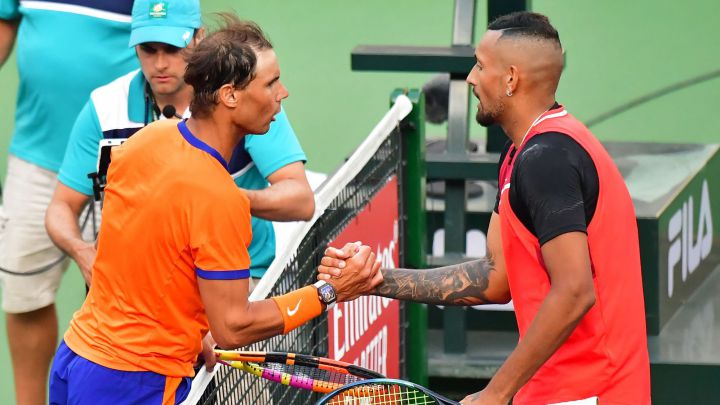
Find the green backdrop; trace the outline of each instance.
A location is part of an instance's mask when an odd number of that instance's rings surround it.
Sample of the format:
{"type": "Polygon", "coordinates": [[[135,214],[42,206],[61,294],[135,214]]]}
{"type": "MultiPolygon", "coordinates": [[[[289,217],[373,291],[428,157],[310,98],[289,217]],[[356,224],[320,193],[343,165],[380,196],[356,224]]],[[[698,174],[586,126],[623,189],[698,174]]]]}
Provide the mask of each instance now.
{"type": "MultiPolygon", "coordinates": [[[[314,171],[331,172],[360,142],[386,110],[389,92],[396,87],[420,87],[431,75],[423,74],[355,72],[350,71],[350,52],[357,44],[447,45],[451,37],[453,1],[449,0],[291,0],[237,1],[203,0],[205,13],[234,9],[241,17],[255,20],[265,29],[273,41],[279,56],[283,80],[290,92],[285,108],[309,158],[308,167],[314,171]]],[[[720,68],[720,53],[714,44],[719,33],[715,19],[720,13],[720,3],[715,0],[684,2],[665,0],[606,1],[578,0],[533,0],[533,10],[547,14],[558,29],[567,54],[567,65],[557,99],[580,119],[587,120],[640,96],[664,87],[720,68]]],[[[599,139],[675,142],[717,142],[720,117],[717,111],[720,94],[720,80],[714,79],[664,96],[621,114],[592,128],[599,139]]],[[[12,133],[17,74],[12,57],[0,70],[0,178],[4,179],[8,141],[12,133]]],[[[80,305],[83,295],[83,285],[77,269],[73,265],[66,275],[58,297],[61,332],[65,329],[72,313],[80,305]]],[[[11,371],[6,339],[4,315],[0,313],[0,404],[14,403],[11,371]]],[[[483,1],[479,1],[476,38],[484,31],[486,15],[483,1]]],[[[443,126],[431,126],[428,136],[443,134],[443,126]]],[[[485,131],[472,123],[472,135],[482,137],[485,131]]]]}

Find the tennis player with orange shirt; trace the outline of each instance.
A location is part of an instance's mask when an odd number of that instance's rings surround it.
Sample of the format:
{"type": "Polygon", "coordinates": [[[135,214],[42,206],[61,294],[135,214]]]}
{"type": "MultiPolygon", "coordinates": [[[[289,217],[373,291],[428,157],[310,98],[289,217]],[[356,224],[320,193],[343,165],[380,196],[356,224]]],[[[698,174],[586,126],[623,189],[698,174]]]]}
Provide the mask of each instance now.
{"type": "Polygon", "coordinates": [[[201,350],[210,366],[216,362],[210,348],[201,343],[209,329],[222,348],[236,348],[289,331],[319,315],[336,300],[349,300],[375,287],[382,279],[374,256],[368,247],[358,248],[343,277],[302,288],[285,295],[256,302],[248,302],[249,255],[246,249],[252,238],[248,197],[235,185],[226,165],[233,151],[245,134],[265,134],[288,92],[280,80],[280,69],[273,48],[258,26],[226,15],[226,24],[189,52],[185,81],[196,90],[191,103],[192,118],[181,122],[161,121],[149,125],[114,150],[109,170],[97,256],[93,269],[93,282],[85,303],[74,316],[55,357],[51,373],[50,396],[51,404],[173,404],[181,402],[189,391],[194,362],[201,350]]]}

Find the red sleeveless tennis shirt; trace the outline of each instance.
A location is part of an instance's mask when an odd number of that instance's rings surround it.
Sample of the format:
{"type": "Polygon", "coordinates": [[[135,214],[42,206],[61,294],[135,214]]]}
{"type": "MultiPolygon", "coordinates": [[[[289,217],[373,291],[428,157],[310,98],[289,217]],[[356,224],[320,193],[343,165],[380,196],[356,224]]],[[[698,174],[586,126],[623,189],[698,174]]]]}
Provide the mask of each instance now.
{"type": "MultiPolygon", "coordinates": [[[[535,374],[517,394],[512,404],[517,405],[537,405],[575,400],[598,396],[601,404],[650,405],[650,381],[640,260],[636,219],[630,195],[619,171],[602,145],[585,126],[560,106],[543,114],[533,123],[520,149],[534,136],[547,132],[559,132],[568,135],[587,151],[595,165],[599,180],[599,192],[596,210],[587,229],[596,298],[595,304],[586,314],[566,341],[535,374]]],[[[550,280],[543,263],[539,241],[519,220],[510,206],[508,196],[513,163],[512,153],[507,153],[500,170],[499,185],[501,192],[499,209],[504,257],[521,340],[535,317],[550,288],[550,280]]]]}

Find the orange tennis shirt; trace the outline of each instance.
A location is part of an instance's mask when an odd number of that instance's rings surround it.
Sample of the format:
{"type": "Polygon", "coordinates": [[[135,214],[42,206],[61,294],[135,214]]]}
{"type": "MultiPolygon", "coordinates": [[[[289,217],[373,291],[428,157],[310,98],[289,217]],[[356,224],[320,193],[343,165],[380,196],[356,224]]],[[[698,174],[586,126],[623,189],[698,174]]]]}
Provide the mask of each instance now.
{"type": "Polygon", "coordinates": [[[192,365],[201,349],[201,340],[209,327],[198,287],[197,278],[220,280],[248,278],[250,261],[247,249],[252,237],[249,202],[245,194],[235,184],[221,155],[190,132],[184,122],[159,121],[144,128],[113,152],[109,170],[92,284],[84,304],[74,315],[64,339],[69,348],[84,358],[109,368],[127,371],[150,371],[172,377],[193,376],[192,365]]]}

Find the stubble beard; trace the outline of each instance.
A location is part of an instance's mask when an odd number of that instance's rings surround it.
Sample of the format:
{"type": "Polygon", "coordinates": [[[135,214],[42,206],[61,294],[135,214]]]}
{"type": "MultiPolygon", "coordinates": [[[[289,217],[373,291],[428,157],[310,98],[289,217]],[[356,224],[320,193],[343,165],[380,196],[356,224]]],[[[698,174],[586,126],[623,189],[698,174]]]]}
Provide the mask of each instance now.
{"type": "Polygon", "coordinates": [[[484,109],[481,104],[478,109],[476,116],[476,120],[480,125],[484,127],[488,127],[497,123],[497,118],[500,113],[500,107],[492,110],[488,110],[484,109]]]}
{"type": "Polygon", "coordinates": [[[489,127],[493,125],[499,125],[500,120],[506,109],[505,100],[502,98],[497,98],[492,106],[489,102],[483,102],[477,94],[475,95],[478,100],[478,104],[476,116],[476,120],[482,127],[489,127]]]}

